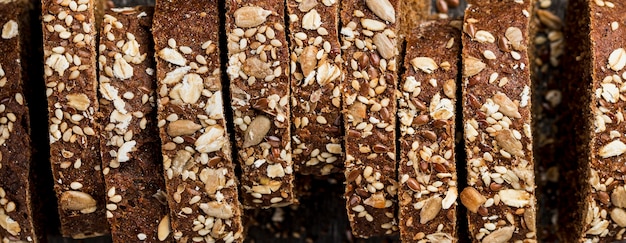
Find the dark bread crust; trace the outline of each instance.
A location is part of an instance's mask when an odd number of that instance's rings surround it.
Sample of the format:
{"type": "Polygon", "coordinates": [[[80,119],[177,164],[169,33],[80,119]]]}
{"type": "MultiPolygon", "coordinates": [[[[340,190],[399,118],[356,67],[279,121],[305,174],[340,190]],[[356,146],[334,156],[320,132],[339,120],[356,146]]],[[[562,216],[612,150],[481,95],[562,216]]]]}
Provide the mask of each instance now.
{"type": "Polygon", "coordinates": [[[623,109],[625,102],[623,89],[624,69],[622,63],[626,60],[623,54],[626,16],[622,15],[626,8],[624,1],[587,1],[575,0],[569,2],[566,23],[567,48],[564,66],[567,70],[564,75],[569,81],[566,89],[564,102],[569,105],[573,120],[582,122],[566,125],[566,131],[570,132],[568,142],[568,158],[574,162],[573,166],[561,167],[564,171],[565,185],[574,185],[562,190],[567,199],[560,202],[577,202],[574,208],[564,205],[561,209],[559,217],[564,229],[560,235],[563,241],[572,242],[614,242],[626,239],[624,233],[626,229],[626,193],[624,175],[626,168],[623,155],[626,150],[623,134],[626,130],[623,125],[623,109]]]}

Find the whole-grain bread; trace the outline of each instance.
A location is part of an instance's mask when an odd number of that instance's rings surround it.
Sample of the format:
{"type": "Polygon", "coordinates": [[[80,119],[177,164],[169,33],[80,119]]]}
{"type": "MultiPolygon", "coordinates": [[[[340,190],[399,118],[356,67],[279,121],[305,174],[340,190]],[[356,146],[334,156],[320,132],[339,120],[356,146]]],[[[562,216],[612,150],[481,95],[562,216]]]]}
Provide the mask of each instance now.
{"type": "Polygon", "coordinates": [[[402,40],[410,36],[417,31],[418,31],[420,23],[425,20],[431,18],[432,0],[400,0],[400,4],[398,16],[401,19],[399,27],[399,32],[402,40]]]}
{"type": "Polygon", "coordinates": [[[310,1],[291,0],[286,2],[289,15],[290,45],[291,53],[290,57],[291,65],[290,71],[291,87],[291,108],[293,160],[296,172],[302,174],[310,174],[318,176],[341,172],[343,167],[343,157],[341,119],[341,82],[343,78],[340,44],[338,37],[339,5],[338,1],[325,0],[320,2],[316,0],[310,1]],[[314,21],[318,16],[320,20],[319,24],[314,21]]]}
{"type": "Polygon", "coordinates": [[[293,182],[295,177],[292,156],[292,145],[290,131],[290,85],[289,48],[286,40],[285,1],[281,0],[226,1],[226,28],[228,55],[227,73],[230,79],[230,93],[238,161],[242,169],[241,184],[244,207],[253,208],[281,207],[297,202],[293,182]]]}
{"type": "Polygon", "coordinates": [[[95,116],[98,110],[96,70],[96,52],[95,41],[96,35],[94,11],[95,0],[62,1],[50,0],[42,0],[43,42],[45,83],[47,88],[49,128],[50,158],[58,201],[62,236],[82,239],[107,234],[109,229],[105,214],[105,196],[99,149],[99,134],[100,128],[95,116]]]}
{"type": "Polygon", "coordinates": [[[398,230],[396,212],[397,204],[396,195],[397,191],[396,172],[396,92],[399,55],[398,27],[400,20],[398,16],[399,0],[344,0],[342,4],[341,19],[342,25],[341,29],[342,51],[346,76],[342,86],[342,105],[344,112],[344,132],[346,192],[345,194],[347,211],[353,234],[358,237],[367,237],[393,234],[398,230]]]}
{"type": "MultiPolygon", "coordinates": [[[[166,177],[167,199],[170,209],[171,234],[177,242],[243,242],[242,210],[239,199],[230,143],[226,129],[222,92],[220,50],[219,26],[216,22],[219,15],[217,1],[157,0],[153,22],[153,32],[157,65],[158,126],[160,130],[165,178],[166,177]]],[[[165,226],[163,235],[170,234],[165,226]]]]}
{"type": "Polygon", "coordinates": [[[153,7],[136,7],[134,8],[113,8],[105,12],[100,33],[99,54],[99,77],[100,107],[102,131],[100,135],[100,143],[104,176],[107,194],[107,218],[111,226],[112,242],[126,242],[139,241],[155,242],[169,240],[158,233],[163,230],[160,222],[169,215],[165,194],[162,159],[160,151],[160,140],[157,126],[155,93],[156,84],[154,55],[151,32],[153,7]]]}
{"type": "Polygon", "coordinates": [[[463,120],[465,147],[467,162],[468,186],[459,194],[461,201],[468,211],[468,220],[470,235],[474,240],[485,242],[536,241],[535,189],[535,179],[532,141],[533,137],[531,118],[531,92],[532,88],[531,75],[533,54],[531,41],[534,39],[533,0],[500,1],[496,0],[475,0],[469,2],[463,25],[462,45],[463,77],[463,120]]]}
{"type": "Polygon", "coordinates": [[[400,134],[399,143],[400,151],[399,155],[398,178],[399,224],[401,239],[407,242],[427,239],[432,242],[457,241],[457,206],[456,199],[458,198],[457,169],[455,145],[457,85],[458,65],[460,61],[461,37],[461,21],[438,20],[423,22],[408,36],[404,61],[405,72],[399,83],[398,89],[402,95],[398,101],[398,114],[400,134]]]}
{"type": "Polygon", "coordinates": [[[565,88],[563,104],[568,104],[567,114],[571,114],[571,120],[580,122],[565,122],[564,129],[568,143],[566,161],[572,163],[561,166],[563,180],[561,190],[563,197],[560,203],[559,224],[562,228],[560,235],[562,242],[614,242],[626,240],[626,195],[624,155],[626,147],[623,135],[626,130],[622,124],[624,120],[623,109],[625,103],[624,88],[626,53],[624,49],[625,20],[626,3],[622,1],[588,1],[574,0],[569,2],[566,17],[566,45],[563,78],[569,82],[565,88]]]}
{"type": "Polygon", "coordinates": [[[38,192],[34,186],[33,175],[37,171],[33,171],[33,149],[31,138],[29,110],[25,93],[29,92],[27,68],[28,63],[22,60],[28,60],[30,54],[29,45],[30,31],[29,12],[32,7],[28,1],[18,1],[0,2],[0,54],[0,196],[0,242],[40,242],[43,236],[38,224],[38,217],[34,208],[36,206],[32,196],[38,192]]]}

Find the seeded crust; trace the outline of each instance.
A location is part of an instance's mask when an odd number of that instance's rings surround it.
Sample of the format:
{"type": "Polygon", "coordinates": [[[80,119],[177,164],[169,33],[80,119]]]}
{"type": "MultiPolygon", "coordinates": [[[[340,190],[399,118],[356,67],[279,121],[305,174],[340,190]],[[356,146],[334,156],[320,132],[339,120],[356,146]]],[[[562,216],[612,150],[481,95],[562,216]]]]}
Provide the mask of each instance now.
{"type": "Polygon", "coordinates": [[[50,142],[50,158],[55,184],[55,190],[59,203],[59,211],[61,223],[61,232],[63,236],[77,239],[98,236],[108,233],[109,227],[105,217],[104,184],[102,175],[98,136],[100,128],[94,116],[98,110],[98,102],[96,96],[96,70],[94,65],[96,60],[95,43],[96,30],[94,24],[94,0],[62,1],[42,0],[42,14],[44,38],[44,70],[48,101],[50,142]],[[83,184],[80,188],[76,188],[77,183],[83,184]]]}
{"type": "Polygon", "coordinates": [[[398,46],[397,31],[399,20],[397,16],[399,1],[377,0],[347,0],[342,2],[341,21],[344,25],[341,30],[342,46],[346,76],[343,86],[343,100],[345,137],[344,142],[346,157],[345,161],[346,191],[346,207],[353,234],[358,237],[366,238],[371,236],[392,234],[398,230],[396,219],[397,193],[395,152],[396,148],[395,126],[398,46]]]}
{"type": "Polygon", "coordinates": [[[406,54],[404,62],[405,72],[398,88],[403,96],[399,100],[398,115],[401,136],[399,140],[400,152],[400,160],[398,168],[399,185],[398,189],[399,207],[399,224],[401,239],[406,242],[424,240],[435,242],[457,241],[456,212],[458,193],[455,154],[455,110],[461,33],[461,21],[440,20],[424,22],[408,37],[406,54]]]}
{"type": "Polygon", "coordinates": [[[173,238],[178,242],[243,242],[241,215],[242,211],[239,201],[231,149],[225,124],[220,68],[218,9],[218,1],[193,1],[173,0],[171,1],[157,1],[153,23],[153,31],[157,61],[158,126],[160,130],[165,177],[173,238]]]}
{"type": "Polygon", "coordinates": [[[343,78],[341,53],[338,35],[338,20],[339,4],[337,0],[291,0],[286,2],[289,15],[291,66],[292,116],[293,160],[297,172],[301,174],[326,175],[342,171],[343,165],[343,157],[341,121],[341,82],[343,78]]]}
{"type": "Polygon", "coordinates": [[[281,207],[297,202],[293,190],[293,164],[291,156],[290,116],[289,51],[286,40],[284,12],[286,7],[284,1],[253,0],[247,1],[226,1],[226,31],[229,63],[226,67],[230,81],[231,104],[233,111],[236,143],[238,151],[238,159],[242,169],[241,185],[243,192],[243,206],[249,208],[281,207]]]}
{"type": "Polygon", "coordinates": [[[40,242],[39,230],[36,225],[32,199],[32,183],[31,178],[32,148],[30,134],[30,127],[29,112],[24,95],[26,91],[26,69],[22,64],[21,60],[27,60],[28,25],[30,5],[23,1],[11,1],[7,2],[0,2],[0,54],[0,105],[0,130],[2,134],[0,138],[0,206],[0,242],[40,242]]]}
{"type": "Polygon", "coordinates": [[[569,2],[567,15],[568,33],[567,53],[572,53],[565,59],[566,77],[571,81],[567,89],[567,104],[572,104],[573,119],[585,121],[571,128],[574,142],[570,146],[576,153],[576,157],[569,157],[577,163],[571,168],[565,168],[567,175],[573,176],[567,182],[576,180],[575,192],[570,192],[564,201],[579,202],[576,208],[569,208],[560,212],[561,222],[565,230],[561,237],[564,242],[613,242],[626,239],[626,192],[624,178],[626,171],[623,156],[626,151],[623,135],[626,130],[622,124],[624,120],[623,109],[625,102],[623,79],[626,78],[624,67],[626,63],[626,52],[624,52],[624,30],[626,4],[622,1],[586,1],[577,0],[569,2]]]}
{"type": "Polygon", "coordinates": [[[531,117],[531,69],[529,61],[531,49],[530,41],[534,39],[532,21],[534,2],[529,0],[503,1],[493,0],[472,0],[465,13],[462,56],[463,60],[463,124],[465,132],[465,145],[467,155],[468,185],[460,194],[461,201],[468,210],[470,236],[476,241],[494,242],[536,241],[534,166],[532,144],[531,117]],[[507,9],[507,11],[496,11],[500,9],[507,9]]]}
{"type": "Polygon", "coordinates": [[[107,217],[111,226],[112,240],[116,242],[146,241],[151,242],[166,241],[166,237],[159,235],[164,229],[158,229],[165,217],[169,217],[166,200],[159,135],[157,127],[155,93],[156,88],[154,64],[154,54],[151,33],[153,7],[138,7],[107,10],[103,20],[103,27],[100,33],[99,64],[100,68],[100,76],[99,80],[101,122],[103,129],[100,141],[107,195],[107,217]]]}

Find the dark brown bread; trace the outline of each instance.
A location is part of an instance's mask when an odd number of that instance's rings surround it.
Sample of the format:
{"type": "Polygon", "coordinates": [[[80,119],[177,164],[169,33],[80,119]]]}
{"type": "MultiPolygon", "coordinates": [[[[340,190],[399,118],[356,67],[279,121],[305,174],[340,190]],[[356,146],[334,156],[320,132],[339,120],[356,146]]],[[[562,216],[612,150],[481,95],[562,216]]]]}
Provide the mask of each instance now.
{"type": "Polygon", "coordinates": [[[27,73],[22,60],[27,60],[28,55],[27,46],[29,35],[29,12],[31,8],[27,1],[0,1],[0,54],[0,112],[0,242],[39,242],[39,233],[33,207],[33,185],[31,172],[33,150],[31,145],[29,111],[25,98],[27,73]]]}
{"type": "Polygon", "coordinates": [[[58,196],[62,235],[66,237],[85,238],[106,234],[109,230],[105,214],[105,196],[99,149],[99,126],[94,116],[98,110],[97,92],[95,35],[94,0],[64,1],[42,0],[42,13],[44,40],[44,70],[47,89],[49,120],[50,158],[55,184],[55,191],[58,196]]]}
{"type": "Polygon", "coordinates": [[[562,199],[559,220],[563,230],[560,234],[562,242],[620,242],[626,239],[626,201],[624,152],[626,152],[623,108],[625,104],[624,87],[626,56],[624,49],[626,30],[624,26],[626,19],[626,1],[590,1],[574,0],[569,2],[566,23],[566,48],[564,62],[564,78],[569,82],[564,94],[564,103],[570,107],[569,113],[574,115],[570,121],[581,121],[565,125],[568,134],[569,152],[566,161],[573,161],[571,165],[561,166],[563,177],[562,199]]]}
{"type": "Polygon", "coordinates": [[[242,211],[238,198],[238,193],[230,145],[225,123],[220,69],[219,30],[218,20],[218,1],[206,1],[164,0],[157,1],[153,23],[153,32],[157,62],[158,124],[160,131],[165,176],[173,238],[179,242],[243,242],[241,215],[242,211]]]}
{"type": "Polygon", "coordinates": [[[226,31],[229,62],[226,68],[230,79],[231,106],[233,110],[236,144],[238,151],[238,159],[242,169],[241,183],[244,206],[250,208],[282,207],[297,202],[293,190],[294,170],[291,156],[290,115],[289,49],[286,41],[285,18],[284,20],[285,2],[281,0],[245,0],[226,1],[226,31]]]}
{"type": "MultiPolygon", "coordinates": [[[[401,19],[399,27],[399,32],[402,39],[406,39],[407,38],[416,31],[417,31],[421,22],[431,17],[432,0],[400,0],[399,17],[401,19]]],[[[442,0],[436,0],[439,1],[444,1],[442,0]]]]}
{"type": "Polygon", "coordinates": [[[293,160],[297,172],[301,174],[326,175],[342,171],[343,165],[343,158],[341,120],[341,81],[343,77],[340,44],[338,37],[338,20],[339,4],[337,0],[311,1],[288,0],[287,7],[289,18],[291,61],[290,78],[291,76],[292,132],[293,160]],[[319,16],[320,22],[314,22],[319,16]]]}
{"type": "Polygon", "coordinates": [[[536,241],[536,231],[534,165],[532,145],[531,110],[531,63],[532,57],[531,42],[534,38],[534,26],[532,21],[534,1],[530,0],[501,1],[496,0],[475,0],[469,2],[463,26],[464,33],[462,37],[463,79],[463,121],[467,159],[468,186],[460,194],[461,201],[468,210],[470,236],[477,241],[495,242],[536,241]]]}
{"type": "Polygon", "coordinates": [[[100,68],[99,89],[101,96],[100,101],[101,125],[103,129],[100,135],[100,141],[107,195],[107,217],[110,223],[113,242],[131,242],[138,241],[155,242],[168,240],[165,233],[169,227],[168,221],[169,213],[165,199],[165,191],[160,143],[156,117],[156,102],[155,97],[156,83],[153,45],[150,30],[152,23],[153,7],[138,7],[106,10],[100,34],[99,63],[100,68]]]}
{"type": "Polygon", "coordinates": [[[368,237],[378,235],[392,234],[398,230],[396,218],[397,199],[396,166],[396,138],[395,134],[396,116],[396,100],[398,49],[398,0],[346,0],[342,2],[341,21],[343,25],[341,29],[342,47],[346,78],[343,84],[343,100],[345,137],[344,142],[345,148],[346,206],[353,234],[358,237],[368,237]]]}
{"type": "Polygon", "coordinates": [[[404,58],[405,73],[398,87],[402,95],[399,99],[398,115],[400,130],[399,144],[400,148],[398,172],[399,224],[401,239],[406,242],[417,241],[425,239],[432,242],[457,241],[456,211],[458,194],[455,152],[455,129],[457,81],[461,36],[461,21],[439,20],[421,23],[407,38],[406,54],[404,58]]]}

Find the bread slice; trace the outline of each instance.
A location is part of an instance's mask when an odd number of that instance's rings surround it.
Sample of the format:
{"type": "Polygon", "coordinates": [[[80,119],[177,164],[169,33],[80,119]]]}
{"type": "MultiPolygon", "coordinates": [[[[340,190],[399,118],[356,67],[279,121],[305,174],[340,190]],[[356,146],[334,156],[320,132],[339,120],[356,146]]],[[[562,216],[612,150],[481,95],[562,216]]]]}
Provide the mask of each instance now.
{"type": "Polygon", "coordinates": [[[103,170],[107,194],[107,217],[110,224],[113,242],[147,241],[152,242],[164,241],[168,239],[158,234],[164,230],[160,223],[165,217],[169,217],[167,203],[161,200],[166,190],[164,184],[162,158],[160,151],[160,140],[157,126],[155,93],[156,87],[154,52],[151,32],[153,7],[137,7],[135,8],[115,8],[106,11],[104,17],[100,33],[99,56],[100,76],[99,80],[101,124],[103,128],[100,141],[103,163],[103,170]]]}
{"type": "Polygon", "coordinates": [[[408,38],[412,34],[418,29],[421,22],[430,18],[431,17],[432,1],[430,0],[400,0],[399,14],[399,18],[401,19],[399,27],[399,32],[402,39],[408,38]]]}
{"type": "Polygon", "coordinates": [[[399,224],[401,239],[406,242],[423,240],[425,239],[434,242],[457,241],[456,211],[458,194],[455,152],[455,141],[457,86],[458,65],[460,61],[461,21],[437,20],[424,22],[408,37],[404,63],[405,71],[398,87],[402,95],[399,99],[398,116],[400,127],[399,145],[400,149],[398,171],[399,224]]]}
{"type": "MultiPolygon", "coordinates": [[[[281,207],[297,202],[294,192],[294,170],[291,152],[290,116],[289,48],[286,39],[285,0],[251,0],[249,1],[226,1],[226,30],[229,62],[227,68],[230,84],[231,105],[233,112],[235,135],[239,163],[242,169],[241,183],[244,208],[254,208],[281,207]]],[[[316,18],[312,17],[309,24],[317,25],[316,18]]]]}
{"type": "Polygon", "coordinates": [[[464,33],[462,37],[463,85],[463,121],[467,161],[468,185],[460,194],[461,201],[468,210],[470,236],[477,241],[488,242],[499,242],[536,241],[535,187],[534,166],[532,145],[533,137],[531,118],[531,91],[533,86],[531,80],[532,41],[534,37],[533,13],[534,1],[530,0],[502,1],[496,0],[475,0],[469,2],[463,26],[464,33]]]}
{"type": "Polygon", "coordinates": [[[222,96],[221,67],[219,44],[218,1],[200,1],[170,0],[157,2],[153,22],[153,32],[157,65],[158,124],[160,131],[165,177],[173,238],[178,242],[218,241],[235,242],[243,242],[242,210],[239,201],[231,147],[226,129],[222,96]]]}
{"type": "Polygon", "coordinates": [[[290,73],[292,96],[291,102],[292,108],[292,133],[293,159],[296,171],[301,174],[310,174],[320,176],[340,172],[343,167],[343,157],[341,119],[341,82],[343,78],[342,66],[341,47],[338,37],[339,5],[338,1],[329,1],[325,2],[311,1],[289,0],[287,4],[291,45],[291,68],[290,73]],[[321,25],[311,25],[307,21],[314,16],[320,16],[321,25]]]}
{"type": "Polygon", "coordinates": [[[99,134],[100,128],[94,117],[98,110],[96,70],[96,53],[95,40],[96,34],[94,12],[94,0],[73,1],[69,3],[53,0],[42,0],[44,67],[45,82],[47,87],[46,94],[48,98],[50,157],[58,201],[62,236],[82,239],[107,234],[109,229],[105,214],[105,196],[99,149],[99,134]]]}
{"type": "Polygon", "coordinates": [[[344,133],[346,190],[345,194],[348,217],[354,236],[366,238],[372,236],[393,234],[398,231],[396,216],[397,201],[396,162],[396,108],[397,64],[399,58],[398,29],[400,19],[397,14],[399,10],[399,0],[346,0],[342,2],[341,21],[343,25],[340,31],[342,40],[342,52],[346,74],[342,92],[344,116],[344,133]]]}
{"type": "Polygon", "coordinates": [[[0,4],[0,54],[0,114],[0,206],[0,242],[39,242],[42,237],[38,223],[33,196],[36,192],[33,179],[33,150],[30,133],[30,118],[26,100],[28,91],[28,77],[26,64],[29,56],[30,21],[30,12],[32,8],[27,1],[5,1],[0,4]]]}
{"type": "Polygon", "coordinates": [[[566,160],[573,163],[561,167],[563,180],[561,207],[559,214],[560,225],[563,229],[560,234],[562,242],[615,242],[625,240],[626,224],[626,191],[624,177],[626,170],[623,159],[626,147],[623,135],[626,130],[623,125],[623,109],[625,101],[623,80],[625,76],[626,53],[623,48],[626,42],[623,38],[626,29],[623,25],[626,19],[623,13],[626,9],[626,3],[619,1],[588,1],[574,0],[569,2],[566,18],[566,48],[563,67],[565,68],[564,77],[568,81],[563,102],[570,107],[569,112],[573,115],[564,126],[569,144],[566,160]]]}

